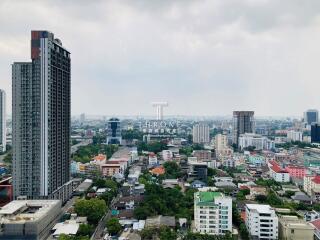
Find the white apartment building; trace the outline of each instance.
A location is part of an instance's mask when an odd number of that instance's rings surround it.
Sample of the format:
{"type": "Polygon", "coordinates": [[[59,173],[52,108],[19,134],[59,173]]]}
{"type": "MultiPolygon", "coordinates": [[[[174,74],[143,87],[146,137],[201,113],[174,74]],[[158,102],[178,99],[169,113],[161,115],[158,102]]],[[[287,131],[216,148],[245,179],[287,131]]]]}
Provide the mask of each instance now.
{"type": "Polygon", "coordinates": [[[246,204],[245,210],[246,212],[245,223],[247,228],[250,235],[253,239],[278,239],[278,218],[275,212],[275,210],[268,205],[252,204],[246,204]]]}
{"type": "Polygon", "coordinates": [[[287,133],[287,141],[291,142],[292,141],[303,141],[303,133],[299,131],[289,130],[287,133]]]}
{"type": "Polygon", "coordinates": [[[193,142],[196,143],[200,143],[200,144],[204,143],[208,143],[210,142],[209,127],[208,125],[203,123],[200,123],[193,126],[193,142]]]}
{"type": "Polygon", "coordinates": [[[241,134],[239,138],[239,147],[241,150],[245,148],[250,146],[254,146],[255,148],[255,150],[269,150],[275,148],[275,142],[271,140],[266,137],[257,134],[251,133],[244,133],[246,134],[241,134]]]}
{"type": "Polygon", "coordinates": [[[232,200],[230,197],[226,197],[223,193],[217,192],[202,191],[194,193],[194,215],[195,231],[196,231],[202,234],[217,235],[225,234],[227,231],[232,232],[232,200]]]}

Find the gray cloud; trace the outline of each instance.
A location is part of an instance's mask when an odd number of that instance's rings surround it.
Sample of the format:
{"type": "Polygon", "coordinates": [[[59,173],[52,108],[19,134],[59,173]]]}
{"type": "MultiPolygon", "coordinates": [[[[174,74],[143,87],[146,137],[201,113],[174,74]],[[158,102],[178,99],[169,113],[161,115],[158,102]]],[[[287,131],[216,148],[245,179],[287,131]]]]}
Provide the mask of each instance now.
{"type": "Polygon", "coordinates": [[[297,0],[249,0],[151,1],[145,0],[129,1],[61,1],[23,1],[1,0],[0,5],[0,87],[5,89],[11,97],[11,73],[10,64],[14,61],[24,61],[30,59],[30,30],[35,29],[46,29],[52,31],[72,53],[72,110],[75,115],[84,112],[91,114],[150,114],[154,112],[149,103],[154,100],[166,100],[170,102],[168,114],[184,114],[217,115],[230,114],[233,109],[253,109],[260,115],[298,115],[307,108],[320,107],[318,90],[320,86],[318,79],[320,71],[318,64],[320,32],[320,2],[316,0],[303,1],[297,0]]]}

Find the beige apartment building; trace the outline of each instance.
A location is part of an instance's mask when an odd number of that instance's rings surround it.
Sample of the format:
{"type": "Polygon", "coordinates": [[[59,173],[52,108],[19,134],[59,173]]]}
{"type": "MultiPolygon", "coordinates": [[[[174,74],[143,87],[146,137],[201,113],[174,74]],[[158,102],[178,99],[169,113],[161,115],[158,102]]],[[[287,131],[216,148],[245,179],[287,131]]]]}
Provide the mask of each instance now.
{"type": "Polygon", "coordinates": [[[279,239],[284,240],[313,240],[314,238],[314,227],[308,223],[301,219],[300,219],[296,216],[279,216],[279,239]]]}

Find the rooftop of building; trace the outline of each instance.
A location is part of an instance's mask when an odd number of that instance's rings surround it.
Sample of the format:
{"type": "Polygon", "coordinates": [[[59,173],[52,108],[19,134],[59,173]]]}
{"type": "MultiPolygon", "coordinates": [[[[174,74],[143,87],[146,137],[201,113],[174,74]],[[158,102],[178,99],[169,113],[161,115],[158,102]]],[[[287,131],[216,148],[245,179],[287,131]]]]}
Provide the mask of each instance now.
{"type": "Polygon", "coordinates": [[[279,221],[280,223],[288,228],[295,229],[306,229],[313,230],[314,228],[314,227],[303,220],[298,218],[297,216],[283,215],[279,217],[279,221]]]}
{"type": "Polygon", "coordinates": [[[315,183],[318,184],[320,184],[320,176],[318,175],[316,176],[311,180],[315,183]]]}
{"type": "Polygon", "coordinates": [[[93,158],[95,159],[93,160],[99,161],[103,161],[107,159],[107,156],[104,154],[99,154],[93,158]]]}
{"type": "Polygon", "coordinates": [[[14,200],[4,206],[0,210],[0,215],[2,219],[2,222],[11,223],[25,222],[36,221],[46,216],[53,207],[57,206],[61,206],[61,200],[14,200]]]}
{"type": "Polygon", "coordinates": [[[250,210],[254,210],[258,212],[259,213],[270,213],[274,212],[274,210],[270,205],[256,204],[246,204],[246,207],[250,210]]]}

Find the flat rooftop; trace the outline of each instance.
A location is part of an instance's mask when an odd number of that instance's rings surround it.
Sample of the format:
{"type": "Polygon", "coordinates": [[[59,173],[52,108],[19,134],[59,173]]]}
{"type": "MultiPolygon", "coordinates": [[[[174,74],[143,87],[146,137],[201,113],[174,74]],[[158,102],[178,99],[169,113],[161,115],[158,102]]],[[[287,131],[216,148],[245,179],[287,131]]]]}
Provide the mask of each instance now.
{"type": "Polygon", "coordinates": [[[255,210],[259,213],[271,213],[275,210],[269,205],[257,204],[246,204],[247,208],[251,210],[255,210]]]}
{"type": "Polygon", "coordinates": [[[60,208],[61,204],[61,200],[16,200],[9,203],[0,209],[0,216],[3,223],[25,222],[28,221],[35,221],[44,217],[45,217],[52,208],[58,205],[60,208]]]}

